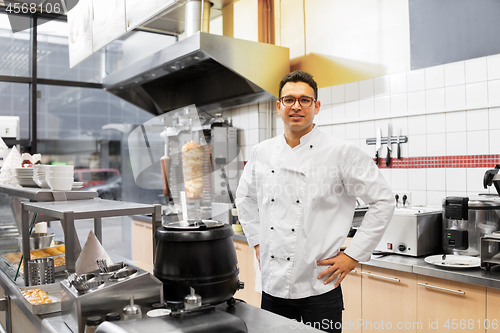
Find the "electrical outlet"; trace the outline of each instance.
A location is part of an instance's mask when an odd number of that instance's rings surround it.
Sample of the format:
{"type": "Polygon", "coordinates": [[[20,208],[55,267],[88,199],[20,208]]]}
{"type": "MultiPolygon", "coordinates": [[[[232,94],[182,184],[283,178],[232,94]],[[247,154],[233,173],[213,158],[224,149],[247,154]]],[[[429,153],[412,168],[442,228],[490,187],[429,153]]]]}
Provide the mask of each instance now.
{"type": "Polygon", "coordinates": [[[395,192],[395,197],[396,195],[398,196],[397,207],[407,207],[412,203],[411,196],[411,192],[407,192],[399,191],[400,192],[395,192]],[[402,199],[406,198],[405,200],[402,199]],[[404,204],[403,203],[404,200],[404,204]]]}

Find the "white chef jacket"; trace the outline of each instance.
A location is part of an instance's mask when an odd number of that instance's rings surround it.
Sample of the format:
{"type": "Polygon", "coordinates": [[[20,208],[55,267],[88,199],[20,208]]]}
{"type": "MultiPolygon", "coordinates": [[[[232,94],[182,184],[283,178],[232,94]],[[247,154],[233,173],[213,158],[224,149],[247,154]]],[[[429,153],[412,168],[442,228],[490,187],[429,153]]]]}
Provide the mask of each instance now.
{"type": "Polygon", "coordinates": [[[315,126],[311,131],[302,137],[298,146],[290,148],[283,135],[261,142],[253,148],[252,154],[244,169],[236,194],[236,202],[239,218],[250,246],[260,245],[262,291],[276,297],[294,299],[323,294],[333,289],[335,281],[325,285],[317,277],[328,266],[317,266],[316,261],[333,257],[338,254],[350,229],[354,213],[356,197],[360,198],[370,206],[362,223],[344,253],[359,261],[367,261],[381,238],[394,212],[395,204],[393,193],[370,156],[351,144],[324,134],[315,126]]]}

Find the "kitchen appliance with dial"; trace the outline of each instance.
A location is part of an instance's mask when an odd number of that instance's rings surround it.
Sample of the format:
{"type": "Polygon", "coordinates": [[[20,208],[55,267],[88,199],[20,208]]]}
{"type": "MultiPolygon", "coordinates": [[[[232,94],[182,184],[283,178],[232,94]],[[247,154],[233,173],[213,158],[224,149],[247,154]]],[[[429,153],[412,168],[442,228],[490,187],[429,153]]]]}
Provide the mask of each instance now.
{"type": "Polygon", "coordinates": [[[436,253],[441,250],[441,211],[439,208],[425,207],[413,207],[409,208],[396,208],[395,212],[381,240],[374,251],[379,251],[385,253],[392,253],[416,257],[436,253]]]}

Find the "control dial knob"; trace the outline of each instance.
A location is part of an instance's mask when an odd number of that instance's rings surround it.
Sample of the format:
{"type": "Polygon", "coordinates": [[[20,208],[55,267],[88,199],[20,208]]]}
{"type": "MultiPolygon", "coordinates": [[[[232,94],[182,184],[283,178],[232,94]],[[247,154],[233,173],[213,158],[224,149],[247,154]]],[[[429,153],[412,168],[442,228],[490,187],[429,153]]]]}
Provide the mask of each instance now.
{"type": "Polygon", "coordinates": [[[407,248],[405,244],[404,243],[400,243],[398,246],[398,250],[401,252],[406,252],[407,248]]]}

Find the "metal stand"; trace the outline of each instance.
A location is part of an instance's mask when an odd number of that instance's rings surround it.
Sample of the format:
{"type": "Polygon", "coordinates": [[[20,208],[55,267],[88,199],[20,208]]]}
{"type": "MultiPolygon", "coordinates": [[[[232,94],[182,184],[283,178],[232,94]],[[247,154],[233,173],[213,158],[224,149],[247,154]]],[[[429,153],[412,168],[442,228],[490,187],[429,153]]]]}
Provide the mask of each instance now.
{"type": "MultiPolygon", "coordinates": [[[[108,217],[125,216],[143,214],[152,214],[152,222],[154,226],[152,237],[153,237],[155,229],[161,225],[161,205],[147,205],[143,204],[99,199],[50,202],[22,203],[22,221],[23,255],[24,275],[25,285],[28,285],[28,261],[30,257],[29,234],[29,218],[30,212],[37,214],[42,214],[47,217],[51,217],[60,220],[64,229],[66,249],[66,269],[70,272],[75,272],[75,266],[77,255],[73,250],[75,242],[78,241],[75,230],[75,220],[93,218],[96,236],[102,244],[102,217],[108,217]]],[[[157,249],[153,238],[153,252],[157,249]]]]}

